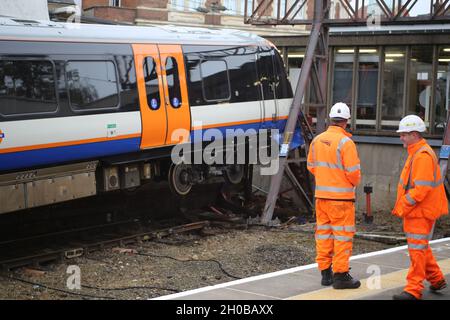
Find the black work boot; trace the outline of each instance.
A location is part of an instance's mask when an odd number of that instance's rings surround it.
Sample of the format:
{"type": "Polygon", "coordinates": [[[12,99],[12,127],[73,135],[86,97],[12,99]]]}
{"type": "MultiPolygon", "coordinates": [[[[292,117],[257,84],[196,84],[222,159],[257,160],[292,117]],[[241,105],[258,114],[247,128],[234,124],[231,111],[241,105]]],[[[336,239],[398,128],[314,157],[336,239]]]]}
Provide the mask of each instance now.
{"type": "Polygon", "coordinates": [[[433,285],[430,285],[429,289],[431,290],[429,291],[436,292],[442,290],[447,287],[447,284],[445,280],[443,280],[439,281],[437,284],[433,285]]]}
{"type": "Polygon", "coordinates": [[[349,273],[347,272],[343,272],[345,273],[335,273],[333,277],[333,288],[336,289],[356,289],[360,287],[361,283],[359,280],[353,279],[349,273]]]}
{"type": "Polygon", "coordinates": [[[331,286],[329,285],[333,284],[333,276],[332,267],[330,266],[329,268],[321,271],[322,278],[321,283],[322,286],[331,286]]]}
{"type": "Polygon", "coordinates": [[[418,300],[415,296],[405,291],[403,291],[399,294],[397,294],[393,295],[393,300],[418,300]]]}

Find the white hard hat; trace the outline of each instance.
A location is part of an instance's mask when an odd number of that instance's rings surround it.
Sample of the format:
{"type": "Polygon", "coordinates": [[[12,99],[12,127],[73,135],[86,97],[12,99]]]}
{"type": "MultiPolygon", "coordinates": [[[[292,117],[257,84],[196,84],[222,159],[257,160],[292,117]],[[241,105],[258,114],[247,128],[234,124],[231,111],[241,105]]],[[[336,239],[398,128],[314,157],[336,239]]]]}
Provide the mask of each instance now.
{"type": "Polygon", "coordinates": [[[351,115],[350,114],[350,110],[348,106],[345,103],[339,102],[335,104],[334,104],[331,109],[329,115],[330,118],[335,118],[350,119],[351,115]]]}
{"type": "Polygon", "coordinates": [[[415,131],[420,132],[424,132],[426,131],[426,127],[424,122],[419,116],[415,115],[409,115],[407,116],[406,116],[401,120],[399,124],[399,128],[396,132],[400,133],[405,132],[411,132],[415,131]]]}

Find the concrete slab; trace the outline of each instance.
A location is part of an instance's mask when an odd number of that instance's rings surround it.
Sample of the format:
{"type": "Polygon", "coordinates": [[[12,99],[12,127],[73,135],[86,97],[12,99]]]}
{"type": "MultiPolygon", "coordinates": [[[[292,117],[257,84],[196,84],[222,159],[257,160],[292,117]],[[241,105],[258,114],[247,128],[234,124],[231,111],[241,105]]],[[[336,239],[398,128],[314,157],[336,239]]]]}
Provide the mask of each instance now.
{"type": "MultiPolygon", "coordinates": [[[[428,289],[429,285],[427,282],[424,282],[425,288],[422,294],[423,294],[422,299],[425,300],[450,300],[450,286],[449,286],[438,293],[433,293],[428,289]]],[[[399,288],[391,289],[379,294],[362,298],[359,300],[392,300],[392,296],[401,292],[404,287],[399,288]]],[[[449,274],[445,276],[447,283],[450,283],[450,276],[449,274]]]]}
{"type": "Polygon", "coordinates": [[[231,288],[259,294],[269,294],[272,296],[282,299],[304,292],[320,289],[321,286],[317,279],[309,277],[300,277],[297,275],[288,274],[266,279],[263,281],[256,281],[232,286],[231,288]]]}
{"type": "Polygon", "coordinates": [[[237,290],[230,288],[222,288],[218,289],[202,292],[174,299],[175,300],[274,300],[281,299],[276,297],[258,294],[237,290]]]}
{"type": "MultiPolygon", "coordinates": [[[[238,280],[232,282],[162,297],[157,299],[210,300],[275,300],[279,299],[300,300],[331,299],[346,300],[350,299],[375,300],[391,300],[393,294],[400,292],[406,283],[406,277],[410,263],[406,246],[381,251],[357,256],[350,261],[351,273],[355,278],[361,279],[362,284],[360,288],[355,290],[336,290],[331,287],[324,287],[320,285],[321,276],[316,264],[288,269],[269,274],[238,280]],[[380,271],[380,278],[375,277],[376,271],[380,271]]],[[[447,280],[450,284],[450,238],[433,241],[431,245],[442,271],[447,275],[447,280]]],[[[450,288],[446,288],[442,294],[435,295],[424,290],[424,299],[431,299],[435,300],[450,299],[450,288]]]]}

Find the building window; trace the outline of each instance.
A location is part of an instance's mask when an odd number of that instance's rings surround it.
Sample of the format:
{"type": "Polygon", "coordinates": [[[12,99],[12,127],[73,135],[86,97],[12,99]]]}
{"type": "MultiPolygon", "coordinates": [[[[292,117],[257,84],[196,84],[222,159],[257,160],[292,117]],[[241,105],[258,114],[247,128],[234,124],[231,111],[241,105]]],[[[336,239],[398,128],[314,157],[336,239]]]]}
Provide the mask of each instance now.
{"type": "Polygon", "coordinates": [[[450,99],[450,44],[439,48],[438,68],[437,73],[436,83],[435,110],[435,119],[434,132],[437,134],[443,134],[445,129],[449,107],[450,99]]]}
{"type": "Polygon", "coordinates": [[[87,110],[115,108],[119,107],[118,85],[115,66],[112,61],[69,61],[66,65],[66,74],[69,93],[69,100],[72,109],[76,111],[83,111],[87,110]]]}
{"type": "Polygon", "coordinates": [[[55,74],[53,62],[48,61],[26,60],[0,60],[0,114],[7,116],[12,115],[29,114],[55,112],[57,109],[57,103],[55,87],[55,74]]]}
{"type": "Polygon", "coordinates": [[[427,127],[429,128],[432,87],[433,46],[413,46],[411,49],[410,70],[409,87],[409,93],[407,114],[415,114],[419,116],[424,120],[427,127]]]}
{"type": "Polygon", "coordinates": [[[381,130],[397,130],[399,122],[403,116],[403,103],[405,95],[404,93],[405,75],[405,69],[406,51],[404,47],[386,47],[384,54],[383,86],[383,91],[381,113],[381,130]]]}
{"type": "Polygon", "coordinates": [[[352,104],[353,69],[354,53],[354,49],[350,48],[341,48],[336,50],[334,68],[333,87],[332,91],[333,103],[342,102],[346,103],[350,108],[352,104]]]}
{"type": "Polygon", "coordinates": [[[109,6],[116,7],[120,7],[121,5],[121,0],[109,0],[109,6]]]}
{"type": "MultiPolygon", "coordinates": [[[[174,10],[183,11],[185,10],[185,1],[183,0],[170,0],[171,5],[174,10]]],[[[198,2],[197,5],[198,7],[198,2]]]]}
{"type": "Polygon", "coordinates": [[[289,48],[288,49],[288,69],[289,79],[293,88],[295,89],[296,88],[300,73],[302,64],[305,56],[305,52],[306,48],[304,47],[291,47],[289,48]]]}
{"type": "Polygon", "coordinates": [[[360,48],[359,51],[358,76],[358,91],[356,109],[356,129],[376,129],[376,118],[377,102],[378,82],[379,58],[378,50],[374,48],[360,48]]]}

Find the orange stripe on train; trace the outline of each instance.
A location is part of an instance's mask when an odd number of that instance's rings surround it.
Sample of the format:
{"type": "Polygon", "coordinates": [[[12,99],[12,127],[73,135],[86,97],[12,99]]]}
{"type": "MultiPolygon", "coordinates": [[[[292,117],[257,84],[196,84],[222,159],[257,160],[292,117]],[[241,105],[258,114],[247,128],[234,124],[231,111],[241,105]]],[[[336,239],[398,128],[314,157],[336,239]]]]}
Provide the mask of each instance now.
{"type": "Polygon", "coordinates": [[[16,147],[10,148],[0,149],[0,154],[16,152],[27,151],[31,150],[51,148],[68,146],[93,143],[109,141],[126,139],[133,138],[138,138],[142,136],[139,134],[127,134],[109,138],[106,137],[102,138],[98,138],[79,140],[63,142],[59,142],[46,144],[41,144],[29,146],[16,147]]]}
{"type": "MultiPolygon", "coordinates": [[[[229,126],[240,125],[245,124],[249,124],[261,122],[262,121],[260,119],[253,119],[255,120],[250,120],[234,122],[220,123],[202,126],[193,127],[193,130],[207,129],[214,128],[229,126]]],[[[288,116],[279,116],[281,117],[276,117],[275,120],[283,120],[288,119],[288,116]]],[[[263,118],[262,122],[268,121],[272,120],[272,118],[263,118]]]]}

